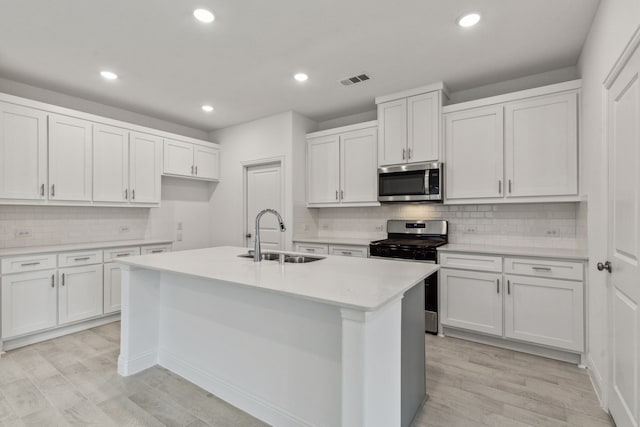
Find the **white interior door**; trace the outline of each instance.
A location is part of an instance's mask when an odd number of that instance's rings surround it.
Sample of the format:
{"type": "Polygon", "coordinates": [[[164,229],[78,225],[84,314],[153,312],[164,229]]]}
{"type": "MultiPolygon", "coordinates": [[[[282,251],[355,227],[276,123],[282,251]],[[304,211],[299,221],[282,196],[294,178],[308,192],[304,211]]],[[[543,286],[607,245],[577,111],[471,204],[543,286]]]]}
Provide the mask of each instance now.
{"type": "MultiPolygon", "coordinates": [[[[282,197],[281,164],[276,162],[270,164],[247,167],[246,174],[245,201],[247,208],[246,228],[247,232],[245,241],[248,248],[253,248],[255,235],[255,220],[258,213],[262,210],[267,208],[276,209],[282,216],[282,197]]],[[[260,226],[261,248],[266,249],[283,249],[283,235],[276,217],[271,214],[266,214],[261,219],[260,226]]]]}
{"type": "Polygon", "coordinates": [[[636,50],[616,78],[608,92],[609,198],[609,234],[608,256],[611,264],[610,291],[609,351],[611,368],[609,386],[609,409],[618,427],[637,427],[640,423],[640,308],[640,113],[640,52],[636,50]]]}

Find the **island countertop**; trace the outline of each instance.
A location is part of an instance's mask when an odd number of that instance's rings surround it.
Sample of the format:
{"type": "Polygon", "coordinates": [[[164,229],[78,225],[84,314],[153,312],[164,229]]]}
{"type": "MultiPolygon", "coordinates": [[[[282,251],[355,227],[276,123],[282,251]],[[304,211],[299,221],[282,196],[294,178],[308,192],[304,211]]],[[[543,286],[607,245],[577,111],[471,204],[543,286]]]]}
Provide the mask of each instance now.
{"type": "Polygon", "coordinates": [[[247,252],[247,248],[233,247],[215,247],[202,249],[139,256],[117,260],[120,264],[141,268],[225,282],[305,299],[341,307],[365,311],[374,311],[400,296],[418,283],[438,270],[438,266],[433,264],[392,260],[333,256],[326,256],[321,260],[304,264],[287,263],[283,266],[277,261],[263,261],[256,264],[252,259],[237,257],[247,252]]]}

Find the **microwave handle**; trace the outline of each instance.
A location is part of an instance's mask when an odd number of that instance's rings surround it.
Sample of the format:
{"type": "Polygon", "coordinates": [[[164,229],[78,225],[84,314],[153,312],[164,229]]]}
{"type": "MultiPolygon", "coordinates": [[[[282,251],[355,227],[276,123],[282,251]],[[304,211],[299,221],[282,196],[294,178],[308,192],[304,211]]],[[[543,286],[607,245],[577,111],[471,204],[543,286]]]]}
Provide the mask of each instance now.
{"type": "MultiPolygon", "coordinates": [[[[437,170],[439,171],[438,178],[438,183],[440,194],[441,200],[444,200],[444,188],[443,186],[444,164],[440,163],[437,170]]],[[[430,195],[430,189],[429,185],[430,171],[434,169],[427,169],[425,172],[425,193],[430,195]]]]}

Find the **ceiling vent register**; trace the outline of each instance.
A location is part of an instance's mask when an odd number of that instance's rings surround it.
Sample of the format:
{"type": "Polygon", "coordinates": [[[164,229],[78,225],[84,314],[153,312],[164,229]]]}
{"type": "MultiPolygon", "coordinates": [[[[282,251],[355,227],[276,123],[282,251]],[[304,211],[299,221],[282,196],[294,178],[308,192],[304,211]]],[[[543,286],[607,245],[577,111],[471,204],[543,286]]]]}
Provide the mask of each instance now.
{"type": "Polygon", "coordinates": [[[348,86],[370,80],[370,76],[364,73],[359,75],[351,77],[346,78],[340,81],[341,85],[348,86]]]}

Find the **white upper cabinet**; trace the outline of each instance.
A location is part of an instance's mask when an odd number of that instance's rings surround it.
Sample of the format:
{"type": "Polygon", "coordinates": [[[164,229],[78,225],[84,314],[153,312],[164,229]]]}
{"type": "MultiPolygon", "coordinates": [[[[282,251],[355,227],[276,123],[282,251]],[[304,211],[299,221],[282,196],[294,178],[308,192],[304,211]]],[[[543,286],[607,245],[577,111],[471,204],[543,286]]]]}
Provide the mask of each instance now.
{"type": "Polygon", "coordinates": [[[579,94],[580,80],[444,107],[445,137],[445,203],[453,204],[470,203],[505,203],[579,201],[578,149],[579,145],[579,94]]]}
{"type": "Polygon", "coordinates": [[[307,207],[371,206],[380,205],[377,201],[377,134],[376,121],[307,134],[307,207]]]}
{"type": "Polygon", "coordinates": [[[445,186],[446,190],[445,194],[448,199],[465,199],[494,198],[501,197],[503,193],[503,112],[501,107],[486,107],[448,114],[445,118],[446,147],[445,186]]]}
{"type": "Polygon", "coordinates": [[[505,106],[505,150],[506,160],[507,197],[548,196],[578,195],[578,150],[577,93],[570,93],[511,103],[505,106]]]}
{"type": "Polygon", "coordinates": [[[307,204],[339,203],[340,171],[340,139],[339,135],[330,135],[323,137],[309,139],[307,145],[307,204]]]}
{"type": "Polygon", "coordinates": [[[163,165],[163,174],[170,175],[209,180],[219,180],[219,168],[220,160],[218,147],[191,143],[187,142],[165,139],[164,142],[163,165]]]}
{"type": "Polygon", "coordinates": [[[401,93],[377,98],[379,131],[378,140],[378,164],[382,166],[406,163],[426,162],[440,160],[440,127],[443,84],[439,83],[428,87],[419,88],[401,93]]]}
{"type": "Polygon", "coordinates": [[[194,174],[199,178],[216,180],[219,179],[219,150],[216,148],[212,148],[198,145],[194,145],[194,161],[195,167],[194,174]]]}
{"type": "Polygon", "coordinates": [[[93,200],[100,202],[126,202],[129,197],[129,132],[124,129],[99,124],[95,124],[93,128],[93,200]]]}
{"type": "Polygon", "coordinates": [[[0,103],[0,199],[44,200],[46,192],[47,151],[46,114],[41,111],[10,104],[0,103]]]}
{"type": "Polygon", "coordinates": [[[407,102],[405,98],[400,100],[386,102],[378,105],[379,135],[379,148],[378,152],[380,165],[387,165],[403,163],[407,161],[407,102]]]}
{"type": "Polygon", "coordinates": [[[361,130],[349,132],[340,135],[340,161],[341,189],[341,203],[375,202],[377,198],[377,131],[375,127],[361,130]]]}
{"type": "Polygon", "coordinates": [[[407,154],[409,162],[421,162],[439,160],[440,130],[440,122],[441,118],[440,109],[441,103],[439,91],[428,93],[411,97],[407,99],[407,110],[408,118],[407,127],[408,149],[407,154]]]}
{"type": "Polygon", "coordinates": [[[72,201],[91,201],[92,197],[92,141],[91,122],[75,118],[51,114],[49,118],[49,198],[53,200],[72,201]]]}
{"type": "Polygon", "coordinates": [[[164,141],[163,166],[163,173],[167,174],[185,176],[190,176],[193,174],[194,162],[194,145],[190,143],[166,139],[164,141]]]}
{"type": "Polygon", "coordinates": [[[130,203],[134,204],[147,203],[160,203],[161,195],[161,153],[162,141],[159,137],[136,132],[130,132],[129,157],[130,203]]]}

